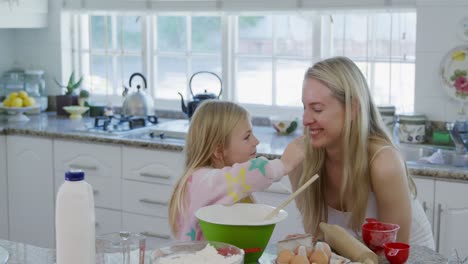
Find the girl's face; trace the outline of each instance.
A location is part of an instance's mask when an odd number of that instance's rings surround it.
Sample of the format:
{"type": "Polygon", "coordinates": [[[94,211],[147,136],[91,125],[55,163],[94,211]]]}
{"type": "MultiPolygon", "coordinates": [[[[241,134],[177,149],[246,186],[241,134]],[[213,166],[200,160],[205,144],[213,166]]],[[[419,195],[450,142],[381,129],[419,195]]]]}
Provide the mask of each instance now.
{"type": "Polygon", "coordinates": [[[226,148],[224,148],[223,153],[225,163],[224,166],[231,166],[235,163],[242,163],[256,157],[256,147],[259,143],[258,139],[253,134],[251,122],[249,120],[245,120],[238,123],[234,128],[230,139],[226,148]]]}
{"type": "Polygon", "coordinates": [[[345,118],[345,110],[344,105],[335,98],[329,88],[317,80],[310,78],[306,78],[304,82],[302,97],[302,101],[304,106],[303,121],[304,127],[309,127],[313,147],[321,147],[328,148],[341,145],[342,139],[342,134],[345,118]]]}

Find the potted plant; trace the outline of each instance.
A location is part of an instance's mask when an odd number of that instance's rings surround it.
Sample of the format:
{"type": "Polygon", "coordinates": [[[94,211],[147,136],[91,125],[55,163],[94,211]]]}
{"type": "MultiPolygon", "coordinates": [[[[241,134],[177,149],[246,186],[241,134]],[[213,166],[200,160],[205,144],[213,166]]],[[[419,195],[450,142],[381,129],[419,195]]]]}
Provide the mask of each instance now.
{"type": "Polygon", "coordinates": [[[78,102],[80,106],[87,106],[88,102],[87,104],[87,99],[88,99],[90,95],[89,91],[85,90],[86,89],[81,89],[79,95],[78,102]]]}
{"type": "Polygon", "coordinates": [[[80,88],[83,78],[81,76],[77,82],[75,82],[75,76],[74,72],[72,72],[69,78],[67,85],[64,85],[60,84],[55,78],[54,80],[58,86],[62,88],[64,94],[56,96],[56,101],[57,115],[68,115],[68,113],[64,110],[63,109],[64,106],[74,105],[78,105],[78,100],[77,89],[80,88]]]}

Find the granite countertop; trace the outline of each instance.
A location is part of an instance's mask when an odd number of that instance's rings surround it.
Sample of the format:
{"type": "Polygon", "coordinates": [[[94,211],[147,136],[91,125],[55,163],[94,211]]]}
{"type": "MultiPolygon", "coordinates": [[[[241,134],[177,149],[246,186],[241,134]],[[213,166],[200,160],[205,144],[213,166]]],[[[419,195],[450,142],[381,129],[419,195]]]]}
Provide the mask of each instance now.
{"type": "MultiPolygon", "coordinates": [[[[122,146],[128,146],[173,151],[182,151],[184,143],[181,139],[150,137],[148,130],[144,131],[134,131],[130,133],[119,135],[107,133],[91,133],[85,129],[91,127],[94,122],[93,118],[85,117],[81,120],[73,121],[66,117],[56,116],[55,113],[41,113],[41,114],[28,116],[31,120],[27,122],[8,122],[5,115],[0,115],[0,134],[15,135],[26,135],[58,139],[76,140],[91,143],[99,143],[114,144],[122,146]]],[[[277,135],[271,127],[259,126],[254,126],[254,132],[260,142],[257,148],[258,153],[269,158],[276,158],[281,155],[287,143],[300,134],[300,130],[296,130],[292,135],[284,136],[277,135]]],[[[408,169],[411,174],[415,176],[439,178],[454,180],[468,180],[468,169],[460,167],[425,164],[414,162],[407,162],[408,169]]],[[[161,119],[161,122],[170,121],[169,119],[161,119]]]]}
{"type": "MultiPolygon", "coordinates": [[[[21,243],[4,240],[0,240],[0,246],[6,249],[9,253],[9,259],[7,263],[12,264],[54,264],[56,259],[55,256],[55,250],[51,249],[43,248],[21,243]]],[[[419,246],[413,246],[411,249],[409,258],[406,264],[412,264],[421,263],[430,264],[447,263],[447,258],[425,247],[419,246]]],[[[276,246],[272,244],[269,244],[259,262],[261,264],[270,264],[274,263],[276,246]]],[[[379,258],[379,263],[388,263],[383,256],[379,258]]]]}

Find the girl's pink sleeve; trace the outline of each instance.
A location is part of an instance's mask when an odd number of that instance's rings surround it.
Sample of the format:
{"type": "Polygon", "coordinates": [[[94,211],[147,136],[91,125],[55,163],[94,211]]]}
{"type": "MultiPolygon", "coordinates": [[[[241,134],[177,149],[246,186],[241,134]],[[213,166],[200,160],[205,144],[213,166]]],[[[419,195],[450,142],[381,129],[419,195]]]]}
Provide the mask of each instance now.
{"type": "Polygon", "coordinates": [[[275,181],[280,180],[285,174],[285,168],[280,159],[268,160],[262,156],[244,163],[235,164],[231,167],[226,167],[222,169],[200,169],[193,174],[193,179],[191,190],[192,194],[192,199],[203,199],[200,201],[191,201],[202,204],[212,204],[216,203],[229,204],[234,203],[248,196],[253,192],[265,190],[275,181]]]}

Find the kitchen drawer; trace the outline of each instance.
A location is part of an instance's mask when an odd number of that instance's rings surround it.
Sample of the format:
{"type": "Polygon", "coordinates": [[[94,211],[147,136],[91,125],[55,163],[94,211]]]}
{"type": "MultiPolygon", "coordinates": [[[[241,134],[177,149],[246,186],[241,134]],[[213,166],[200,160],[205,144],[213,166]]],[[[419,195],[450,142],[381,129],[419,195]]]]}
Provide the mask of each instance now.
{"type": "Polygon", "coordinates": [[[184,164],[182,152],[177,152],[153,150],[149,150],[134,148],[124,147],[122,155],[123,159],[123,178],[154,183],[173,184],[178,178],[182,172],[184,164]]]}
{"type": "Polygon", "coordinates": [[[122,231],[122,215],[121,211],[118,211],[100,208],[95,208],[96,226],[95,225],[96,231],[96,235],[98,235],[116,232],[122,231]]]}
{"type": "Polygon", "coordinates": [[[169,185],[157,184],[153,184],[127,180],[123,180],[122,205],[123,211],[135,213],[152,216],[167,217],[168,215],[168,206],[173,187],[169,185]]]}
{"type": "Polygon", "coordinates": [[[167,218],[153,217],[134,214],[127,213],[123,212],[123,229],[132,232],[141,233],[147,237],[147,249],[151,250],[167,245],[171,240],[170,230],[168,220],[167,218]]]}

